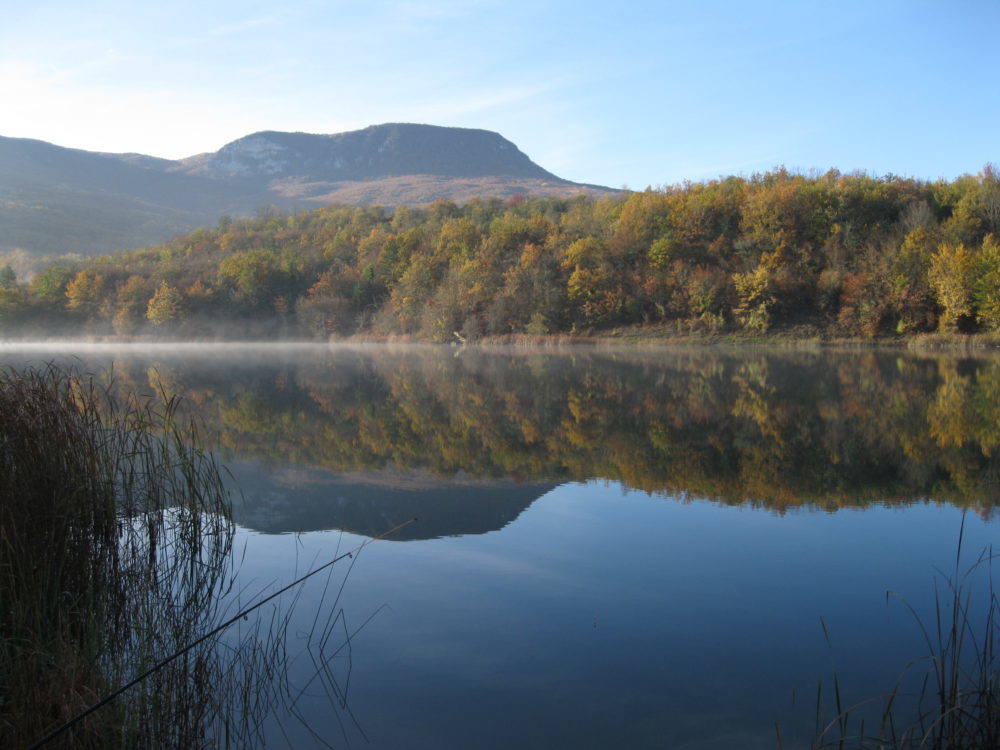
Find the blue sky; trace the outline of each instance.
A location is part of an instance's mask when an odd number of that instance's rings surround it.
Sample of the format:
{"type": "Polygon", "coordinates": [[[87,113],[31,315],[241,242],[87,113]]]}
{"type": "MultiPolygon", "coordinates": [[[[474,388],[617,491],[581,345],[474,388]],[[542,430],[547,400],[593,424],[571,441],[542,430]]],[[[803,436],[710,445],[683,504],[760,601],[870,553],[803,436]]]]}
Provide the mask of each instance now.
{"type": "Polygon", "coordinates": [[[987,162],[1000,162],[1000,0],[751,1],[621,2],[489,0],[369,0],[365,2],[183,0],[154,4],[117,0],[0,0],[0,135],[35,138],[88,150],[132,151],[173,158],[214,150],[243,135],[265,129],[334,133],[384,122],[417,122],[497,130],[545,168],[572,180],[636,189],[773,168],[862,170],[931,179],[978,172],[987,162]]]}

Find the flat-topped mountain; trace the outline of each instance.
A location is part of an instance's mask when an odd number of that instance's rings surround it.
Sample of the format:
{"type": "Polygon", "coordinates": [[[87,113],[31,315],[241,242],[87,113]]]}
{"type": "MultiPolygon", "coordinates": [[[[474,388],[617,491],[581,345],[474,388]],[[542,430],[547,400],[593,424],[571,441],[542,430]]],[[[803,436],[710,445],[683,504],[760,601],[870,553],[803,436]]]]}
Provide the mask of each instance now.
{"type": "Polygon", "coordinates": [[[360,180],[407,175],[433,175],[455,177],[503,176],[544,180],[560,184],[573,184],[559,178],[535,164],[510,141],[491,131],[410,124],[386,124],[334,135],[321,135],[267,131],[253,134],[229,143],[217,152],[193,157],[181,161],[180,171],[222,179],[240,178],[266,181],[292,177],[302,179],[329,181],[360,180]]]}
{"type": "Polygon", "coordinates": [[[244,216],[270,204],[294,212],[332,203],[399,205],[428,203],[441,198],[461,202],[476,196],[507,198],[519,193],[543,195],[612,194],[612,189],[566,181],[541,168],[501,135],[484,130],[405,124],[385,124],[333,135],[264,131],[235,140],[217,151],[173,161],[139,154],[111,154],[69,149],[30,139],[0,138],[0,252],[23,248],[34,254],[80,253],[92,254],[155,243],[203,225],[214,224],[221,215],[244,216]]]}

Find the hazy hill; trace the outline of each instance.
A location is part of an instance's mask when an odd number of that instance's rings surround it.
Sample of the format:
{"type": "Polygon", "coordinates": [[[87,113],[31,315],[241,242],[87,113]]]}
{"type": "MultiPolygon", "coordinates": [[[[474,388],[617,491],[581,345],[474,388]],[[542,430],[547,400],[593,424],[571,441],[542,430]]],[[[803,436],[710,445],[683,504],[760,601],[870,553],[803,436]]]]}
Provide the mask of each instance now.
{"type": "Polygon", "coordinates": [[[565,181],[536,165],[511,142],[491,131],[406,124],[386,124],[346,133],[327,135],[265,131],[243,137],[214,152],[174,161],[138,154],[107,154],[64,148],[40,141],[0,137],[0,251],[23,248],[34,254],[75,252],[92,254],[153,243],[216,221],[221,215],[245,215],[272,204],[286,210],[301,210],[328,203],[400,205],[428,203],[440,198],[461,202],[474,196],[509,197],[520,192],[544,195],[607,194],[611,189],[565,181]]]}
{"type": "Polygon", "coordinates": [[[36,254],[78,252],[87,254],[148,244],[217,220],[222,213],[239,213],[260,202],[259,191],[147,166],[149,157],[107,155],[59,147],[41,141],[0,137],[0,251],[22,248],[36,254]]]}

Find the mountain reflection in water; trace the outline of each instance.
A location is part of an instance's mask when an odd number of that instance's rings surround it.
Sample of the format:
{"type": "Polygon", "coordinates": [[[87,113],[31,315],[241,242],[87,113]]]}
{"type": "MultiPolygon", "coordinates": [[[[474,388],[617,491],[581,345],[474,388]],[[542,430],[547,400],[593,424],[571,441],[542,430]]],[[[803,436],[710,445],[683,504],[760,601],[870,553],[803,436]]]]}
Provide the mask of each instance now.
{"type": "Polygon", "coordinates": [[[513,521],[535,500],[556,486],[552,484],[518,483],[508,480],[443,479],[420,473],[379,472],[340,476],[314,470],[287,470],[274,475],[262,472],[251,464],[230,465],[237,486],[243,488],[241,499],[234,504],[233,519],[243,527],[263,533],[309,532],[335,529],[373,538],[413,517],[418,520],[386,538],[391,541],[411,541],[469,534],[483,534],[501,529],[513,521]]]}

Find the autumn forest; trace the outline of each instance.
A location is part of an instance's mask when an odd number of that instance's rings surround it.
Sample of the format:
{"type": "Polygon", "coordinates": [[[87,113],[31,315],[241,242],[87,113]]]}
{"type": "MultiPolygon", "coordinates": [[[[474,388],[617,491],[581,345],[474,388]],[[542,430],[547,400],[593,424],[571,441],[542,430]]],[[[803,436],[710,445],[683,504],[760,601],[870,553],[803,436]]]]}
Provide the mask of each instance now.
{"type": "Polygon", "coordinates": [[[1000,331],[1000,176],[988,165],[979,175],[931,182],[899,177],[831,172],[803,175],[785,170],[625,193],[615,197],[476,199],[462,205],[441,201],[419,208],[329,206],[293,216],[263,208],[252,218],[228,219],[160,245],[74,262],[54,262],[28,280],[18,279],[9,267],[0,270],[0,325],[6,337],[46,334],[183,338],[405,338],[436,341],[474,340],[518,334],[596,334],[620,327],[653,326],[678,333],[789,332],[835,337],[884,337],[936,331],[969,333],[1000,331]]]}

